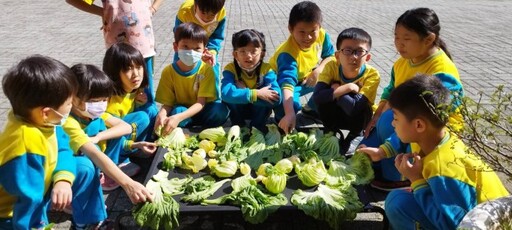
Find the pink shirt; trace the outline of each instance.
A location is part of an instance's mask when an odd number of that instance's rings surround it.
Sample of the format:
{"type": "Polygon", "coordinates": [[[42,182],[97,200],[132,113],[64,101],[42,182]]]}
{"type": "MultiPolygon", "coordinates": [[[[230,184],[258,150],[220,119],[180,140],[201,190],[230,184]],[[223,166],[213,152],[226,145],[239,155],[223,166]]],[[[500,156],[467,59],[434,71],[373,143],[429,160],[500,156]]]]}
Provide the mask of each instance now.
{"type": "Polygon", "coordinates": [[[127,42],[139,50],[145,58],[154,56],[156,54],[155,49],[155,42],[152,23],[152,15],[150,10],[151,0],[102,0],[104,11],[104,22],[103,31],[107,49],[113,44],[119,42],[127,42]]]}

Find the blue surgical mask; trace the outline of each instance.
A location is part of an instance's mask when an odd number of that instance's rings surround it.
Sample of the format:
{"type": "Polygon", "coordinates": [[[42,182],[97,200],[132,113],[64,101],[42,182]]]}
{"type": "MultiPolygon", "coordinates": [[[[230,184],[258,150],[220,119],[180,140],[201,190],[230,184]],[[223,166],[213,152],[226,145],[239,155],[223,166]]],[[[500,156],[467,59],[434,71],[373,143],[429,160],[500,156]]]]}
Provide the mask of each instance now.
{"type": "Polygon", "coordinates": [[[190,67],[191,66],[193,66],[202,59],[202,57],[203,53],[192,50],[188,50],[180,49],[179,51],[178,49],[178,54],[179,60],[180,60],[186,65],[190,67]]]}
{"type": "Polygon", "coordinates": [[[69,116],[69,113],[65,114],[62,114],[52,108],[49,109],[53,110],[57,115],[61,116],[61,120],[57,123],[50,122],[48,121],[44,121],[44,124],[48,126],[60,126],[64,124],[69,116]]]}

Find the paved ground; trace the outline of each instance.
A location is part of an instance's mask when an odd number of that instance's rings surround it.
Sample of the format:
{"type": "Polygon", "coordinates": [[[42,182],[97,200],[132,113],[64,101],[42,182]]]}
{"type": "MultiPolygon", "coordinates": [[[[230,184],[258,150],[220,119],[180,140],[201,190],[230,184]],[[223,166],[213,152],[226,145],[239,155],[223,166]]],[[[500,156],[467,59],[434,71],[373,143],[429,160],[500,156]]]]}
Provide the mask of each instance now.
{"type": "MultiPolygon", "coordinates": [[[[512,28],[509,24],[512,20],[512,2],[503,0],[425,1],[418,0],[404,1],[383,0],[379,1],[337,1],[322,0],[316,1],[323,11],[324,19],[323,26],[334,39],[343,28],[355,26],[365,29],[372,35],[374,42],[372,51],[373,57],[371,63],[381,72],[382,80],[379,91],[388,84],[391,65],[398,57],[393,45],[393,25],[398,16],[408,9],[415,7],[426,6],[434,9],[439,15],[442,27],[441,36],[447,43],[460,72],[467,95],[475,98],[480,91],[491,92],[497,85],[504,84],[510,93],[512,76],[512,40],[512,28]]],[[[2,0],[4,13],[0,15],[0,73],[2,77],[8,68],[21,59],[31,54],[41,54],[51,56],[69,65],[81,62],[100,65],[105,50],[100,29],[101,23],[100,18],[79,11],[66,4],[64,0],[57,1],[2,0]]],[[[233,32],[247,28],[254,28],[263,32],[267,38],[267,59],[279,44],[288,37],[287,20],[290,9],[298,0],[257,0],[227,0],[226,6],[228,20],[225,43],[219,57],[223,66],[232,60],[230,38],[233,32]]],[[[174,24],[175,14],[181,1],[173,0],[166,0],[154,18],[155,33],[157,38],[157,49],[154,84],[158,83],[160,73],[164,66],[170,63],[172,51],[172,28],[174,24]]],[[[118,190],[106,196],[109,213],[114,217],[122,211],[131,207],[124,193],[118,190]]],[[[0,96],[0,127],[3,127],[9,104],[2,92],[0,96]]],[[[68,215],[54,215],[58,229],[64,229],[69,227],[68,215]]],[[[371,229],[373,225],[367,225],[366,229],[371,229]]]]}

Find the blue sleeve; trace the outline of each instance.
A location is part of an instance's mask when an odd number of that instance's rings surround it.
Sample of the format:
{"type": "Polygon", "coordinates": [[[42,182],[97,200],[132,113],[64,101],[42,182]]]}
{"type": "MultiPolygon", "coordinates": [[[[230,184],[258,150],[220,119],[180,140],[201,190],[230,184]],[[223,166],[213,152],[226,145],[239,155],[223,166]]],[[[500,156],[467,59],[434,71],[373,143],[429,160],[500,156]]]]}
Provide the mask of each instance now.
{"type": "Polygon", "coordinates": [[[401,153],[405,153],[409,151],[410,149],[410,145],[402,142],[397,135],[396,132],[393,132],[390,137],[389,137],[384,141],[386,142],[379,147],[383,148],[389,158],[397,155],[401,153]]]}
{"type": "Polygon", "coordinates": [[[335,51],[334,46],[332,45],[330,37],[328,33],[325,33],[325,38],[323,42],[322,48],[322,52],[321,56],[323,60],[324,59],[328,57],[333,56],[335,51]]]}
{"type": "Polygon", "coordinates": [[[45,199],[45,177],[44,168],[45,156],[35,153],[26,153],[9,161],[0,167],[0,184],[10,196],[14,196],[18,199],[14,205],[12,221],[14,229],[24,229],[39,228],[49,223],[46,217],[46,208],[49,201],[45,199]]]}
{"type": "Polygon", "coordinates": [[[460,81],[458,80],[452,75],[445,73],[436,73],[438,74],[434,74],[434,76],[438,77],[446,88],[450,90],[451,94],[452,103],[457,107],[461,104],[461,100],[464,95],[464,92],[463,87],[460,81]]]}
{"type": "Polygon", "coordinates": [[[384,88],[381,96],[381,100],[388,100],[393,89],[394,89],[395,80],[394,71],[394,67],[391,72],[391,76],[390,81],[387,87],[384,88]]]}
{"type": "Polygon", "coordinates": [[[324,82],[317,82],[312,96],[315,103],[316,104],[323,104],[334,101],[333,100],[333,95],[334,89],[331,88],[330,85],[324,82]]]}
{"type": "Polygon", "coordinates": [[[210,51],[212,49],[216,51],[217,53],[218,54],[221,47],[221,44],[224,40],[224,35],[226,20],[226,18],[225,18],[221,20],[218,25],[214,32],[210,35],[207,47],[210,51]]]}
{"type": "Polygon", "coordinates": [[[363,94],[355,93],[350,93],[342,96],[337,100],[337,104],[347,115],[351,116],[353,113],[364,110],[365,107],[368,106],[368,100],[363,94]]]}
{"type": "Polygon", "coordinates": [[[293,89],[298,83],[298,65],[296,61],[290,54],[286,53],[280,53],[277,59],[277,66],[278,70],[277,79],[278,85],[282,88],[285,86],[291,87],[293,89]]]}
{"type": "Polygon", "coordinates": [[[233,104],[247,104],[251,103],[251,90],[247,88],[243,89],[238,89],[235,83],[235,77],[233,73],[229,71],[223,71],[222,85],[221,92],[221,96],[222,100],[228,103],[233,104]]]}
{"type": "Polygon", "coordinates": [[[274,107],[280,104],[282,95],[281,94],[281,90],[278,84],[277,83],[277,77],[274,71],[273,70],[269,70],[265,76],[264,75],[263,84],[258,88],[261,88],[269,85],[271,86],[270,88],[278,93],[279,97],[279,100],[278,100],[272,104],[266,101],[262,100],[258,98],[256,102],[254,104],[259,106],[268,107],[274,107]]]}
{"type": "Polygon", "coordinates": [[[74,175],[76,175],[76,166],[74,156],[69,144],[70,142],[69,136],[65,132],[61,126],[56,127],[56,132],[58,147],[58,155],[57,164],[53,174],[54,179],[57,174],[63,173],[65,178],[57,178],[62,179],[71,180],[70,182],[72,183],[74,179],[74,175]],[[69,178],[68,176],[73,176],[73,178],[69,178]]]}
{"type": "Polygon", "coordinates": [[[467,184],[453,178],[438,176],[427,179],[428,183],[420,184],[414,187],[414,197],[425,214],[439,229],[455,229],[467,212],[477,204],[476,192],[475,188],[467,184]]]}

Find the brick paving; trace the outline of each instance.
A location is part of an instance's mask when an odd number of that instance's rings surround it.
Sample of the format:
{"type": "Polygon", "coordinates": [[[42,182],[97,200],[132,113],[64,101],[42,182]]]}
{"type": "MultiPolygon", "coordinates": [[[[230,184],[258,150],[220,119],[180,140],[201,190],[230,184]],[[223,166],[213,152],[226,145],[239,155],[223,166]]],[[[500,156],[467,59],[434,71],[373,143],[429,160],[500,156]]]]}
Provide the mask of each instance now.
{"type": "MultiPolygon", "coordinates": [[[[422,1],[418,0],[404,1],[393,1],[389,0],[375,1],[366,0],[358,1],[340,1],[320,0],[316,2],[323,11],[323,26],[334,40],[343,28],[355,26],[360,27],[368,31],[373,38],[372,59],[370,63],[380,71],[382,77],[379,92],[387,85],[392,64],[398,57],[393,45],[393,26],[396,19],[407,9],[423,6],[433,8],[440,18],[442,28],[441,37],[446,41],[461,75],[466,94],[473,98],[477,97],[479,92],[492,92],[497,85],[506,85],[506,90],[510,93],[512,74],[512,28],[509,24],[512,20],[512,1],[488,0],[422,1]]],[[[79,11],[62,1],[2,0],[4,13],[0,15],[0,76],[4,74],[10,66],[27,56],[33,54],[41,54],[53,57],[69,65],[82,62],[101,65],[105,49],[100,29],[101,21],[99,17],[79,11]]],[[[232,60],[231,35],[236,31],[247,28],[254,28],[263,32],[266,36],[267,48],[267,59],[271,56],[276,47],[288,37],[287,20],[290,9],[298,0],[227,0],[226,5],[228,22],[225,42],[219,58],[223,66],[232,60]]],[[[157,54],[155,58],[155,84],[158,84],[161,70],[171,62],[173,37],[172,30],[174,25],[175,15],[181,1],[173,0],[166,0],[154,17],[155,32],[157,40],[157,54]]],[[[118,190],[106,196],[109,214],[114,217],[131,206],[124,192],[118,190]]],[[[10,107],[2,91],[0,97],[0,127],[4,127],[6,114],[10,107]]],[[[57,229],[69,229],[69,216],[55,213],[51,215],[57,222],[57,229]]],[[[511,190],[512,186],[508,183],[507,188],[511,190]]],[[[141,174],[139,180],[145,179],[141,174]]]]}

